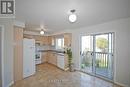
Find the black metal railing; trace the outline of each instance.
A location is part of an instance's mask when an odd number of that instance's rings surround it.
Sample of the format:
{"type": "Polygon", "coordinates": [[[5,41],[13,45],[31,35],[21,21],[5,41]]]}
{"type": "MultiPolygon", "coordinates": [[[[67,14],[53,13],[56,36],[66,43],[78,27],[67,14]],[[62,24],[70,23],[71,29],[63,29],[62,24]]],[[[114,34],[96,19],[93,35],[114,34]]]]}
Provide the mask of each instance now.
{"type": "MultiPolygon", "coordinates": [[[[96,67],[103,68],[108,68],[109,66],[109,59],[112,55],[112,53],[104,52],[98,52],[86,51],[88,52],[83,52],[82,56],[84,56],[82,57],[87,59],[85,60],[89,60],[90,61],[86,61],[88,65],[90,63],[91,64],[92,63],[92,59],[94,55],[95,57],[95,61],[96,67]]],[[[83,59],[84,62],[85,59],[83,59]]]]}
{"type": "Polygon", "coordinates": [[[95,52],[96,62],[96,67],[99,67],[108,68],[109,57],[109,53],[103,52],[95,52]]]}

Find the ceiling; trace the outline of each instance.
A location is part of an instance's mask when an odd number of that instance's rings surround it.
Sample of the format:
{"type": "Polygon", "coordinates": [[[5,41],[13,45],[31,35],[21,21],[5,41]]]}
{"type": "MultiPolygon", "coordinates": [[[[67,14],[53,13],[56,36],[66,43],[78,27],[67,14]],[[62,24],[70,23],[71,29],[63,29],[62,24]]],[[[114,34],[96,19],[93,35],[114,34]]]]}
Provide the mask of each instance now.
{"type": "Polygon", "coordinates": [[[118,19],[123,18],[130,17],[130,1],[128,0],[15,0],[16,4],[16,20],[23,21],[27,22],[26,23],[26,29],[35,31],[40,29],[40,24],[44,24],[46,31],[50,32],[57,31],[61,31],[65,29],[76,29],[82,27],[86,27],[92,25],[100,24],[101,23],[118,19]],[[78,17],[77,21],[74,23],[70,23],[68,20],[69,11],[72,9],[76,9],[76,13],[78,17]]]}

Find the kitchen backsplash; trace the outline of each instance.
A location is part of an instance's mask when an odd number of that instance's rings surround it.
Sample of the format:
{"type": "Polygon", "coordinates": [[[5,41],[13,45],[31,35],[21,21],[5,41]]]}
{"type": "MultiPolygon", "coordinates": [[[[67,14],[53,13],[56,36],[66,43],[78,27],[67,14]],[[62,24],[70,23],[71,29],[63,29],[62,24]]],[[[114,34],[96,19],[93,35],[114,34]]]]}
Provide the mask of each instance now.
{"type": "Polygon", "coordinates": [[[41,45],[43,46],[37,46],[35,47],[39,49],[37,50],[56,50],[55,47],[55,46],[41,45]]]}

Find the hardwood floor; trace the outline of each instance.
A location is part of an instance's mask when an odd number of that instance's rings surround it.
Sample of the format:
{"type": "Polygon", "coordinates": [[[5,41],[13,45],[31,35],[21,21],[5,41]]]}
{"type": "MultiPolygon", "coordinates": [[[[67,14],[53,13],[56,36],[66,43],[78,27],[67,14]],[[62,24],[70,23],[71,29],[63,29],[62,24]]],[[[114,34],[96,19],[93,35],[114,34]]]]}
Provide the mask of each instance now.
{"type": "Polygon", "coordinates": [[[89,75],[79,72],[75,71],[77,72],[67,72],[63,71],[52,65],[48,64],[42,64],[37,66],[37,71],[35,75],[29,77],[17,82],[13,85],[10,87],[121,87],[119,86],[118,86],[103,80],[89,75]]]}

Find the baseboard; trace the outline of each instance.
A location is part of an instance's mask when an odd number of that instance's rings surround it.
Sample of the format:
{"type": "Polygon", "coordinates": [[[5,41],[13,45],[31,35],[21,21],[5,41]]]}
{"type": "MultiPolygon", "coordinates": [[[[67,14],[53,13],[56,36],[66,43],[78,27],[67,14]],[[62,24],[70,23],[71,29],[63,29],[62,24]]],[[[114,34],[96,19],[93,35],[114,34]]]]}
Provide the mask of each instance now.
{"type": "Polygon", "coordinates": [[[129,87],[129,86],[118,82],[114,82],[114,83],[123,87],[129,87]]]}
{"type": "Polygon", "coordinates": [[[78,68],[73,68],[77,71],[80,71],[80,69],[78,68]]]}
{"type": "Polygon", "coordinates": [[[14,83],[14,81],[13,81],[6,86],[9,87],[13,85],[14,83]]]}

